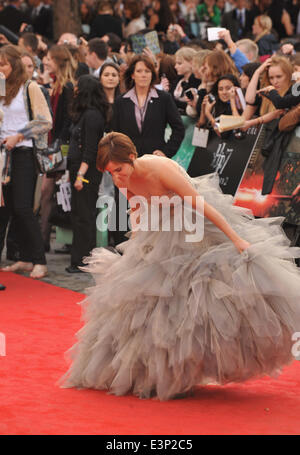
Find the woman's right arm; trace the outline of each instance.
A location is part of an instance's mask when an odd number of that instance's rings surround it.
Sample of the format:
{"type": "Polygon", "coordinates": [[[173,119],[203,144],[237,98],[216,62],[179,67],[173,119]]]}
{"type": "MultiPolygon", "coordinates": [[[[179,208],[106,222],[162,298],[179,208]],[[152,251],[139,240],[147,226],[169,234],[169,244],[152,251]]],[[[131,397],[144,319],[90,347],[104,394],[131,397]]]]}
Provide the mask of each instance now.
{"type": "Polygon", "coordinates": [[[273,59],[269,58],[255,71],[249,83],[245,96],[245,100],[247,104],[253,105],[255,101],[259,80],[261,75],[268,67],[272,61],[272,60],[273,59]]]}
{"type": "MultiPolygon", "coordinates": [[[[182,198],[183,201],[186,196],[191,196],[191,204],[194,209],[199,211],[199,200],[200,195],[198,193],[184,176],[176,169],[167,162],[162,162],[158,170],[159,176],[161,182],[165,188],[172,191],[182,198]]],[[[205,213],[199,213],[203,215],[219,228],[233,243],[240,253],[251,245],[239,236],[237,232],[233,229],[225,219],[223,215],[212,206],[204,201],[200,205],[204,212],[205,213]]]]}

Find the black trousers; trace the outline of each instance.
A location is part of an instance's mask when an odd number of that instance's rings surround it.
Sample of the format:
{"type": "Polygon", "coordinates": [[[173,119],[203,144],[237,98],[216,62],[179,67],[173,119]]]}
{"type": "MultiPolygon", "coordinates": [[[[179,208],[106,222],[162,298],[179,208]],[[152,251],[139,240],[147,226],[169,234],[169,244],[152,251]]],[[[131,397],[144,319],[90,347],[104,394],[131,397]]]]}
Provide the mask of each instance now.
{"type": "Polygon", "coordinates": [[[96,204],[98,197],[99,186],[101,181],[102,175],[98,170],[97,174],[92,176],[88,171],[85,178],[91,183],[83,183],[83,188],[81,191],[77,191],[74,187],[74,185],[79,167],[70,167],[70,180],[72,188],[71,213],[71,218],[73,234],[73,239],[71,249],[71,266],[79,266],[83,265],[82,260],[84,257],[88,256],[92,249],[96,248],[96,225],[97,211],[96,204]]]}
{"type": "Polygon", "coordinates": [[[36,178],[36,170],[33,149],[28,147],[17,147],[11,151],[12,166],[11,173],[11,182],[7,185],[3,186],[3,191],[5,206],[0,208],[0,243],[2,243],[9,220],[13,214],[15,218],[15,232],[20,250],[20,260],[26,262],[31,262],[35,264],[46,264],[43,242],[39,223],[33,212],[33,207],[36,178]]]}

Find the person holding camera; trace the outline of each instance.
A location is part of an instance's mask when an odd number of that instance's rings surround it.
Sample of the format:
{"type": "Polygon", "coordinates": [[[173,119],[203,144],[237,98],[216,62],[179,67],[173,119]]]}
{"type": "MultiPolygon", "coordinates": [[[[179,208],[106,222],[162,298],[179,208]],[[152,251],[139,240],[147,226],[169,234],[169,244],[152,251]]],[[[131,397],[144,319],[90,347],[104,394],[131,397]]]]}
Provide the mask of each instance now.
{"type": "Polygon", "coordinates": [[[175,100],[176,105],[182,115],[185,115],[187,104],[185,97],[185,93],[189,88],[193,88],[197,89],[200,83],[200,80],[196,78],[192,71],[192,65],[193,59],[197,53],[194,49],[187,47],[181,47],[175,54],[175,68],[179,77],[177,84],[173,92],[173,96],[175,100]]]}
{"type": "MultiPolygon", "coordinates": [[[[237,77],[231,74],[227,74],[219,78],[213,87],[210,93],[205,96],[201,105],[201,111],[199,120],[197,124],[198,128],[203,128],[210,129],[210,134],[214,133],[225,139],[231,134],[231,131],[222,133],[219,132],[218,123],[216,119],[221,115],[230,115],[239,116],[242,111],[237,109],[236,98],[237,95],[236,90],[240,86],[237,77]]],[[[201,154],[195,153],[188,168],[188,172],[191,177],[197,177],[199,174],[199,162],[201,159],[201,154]]]]}
{"type": "Polygon", "coordinates": [[[205,125],[210,125],[218,136],[222,136],[218,129],[218,125],[215,119],[221,115],[230,115],[239,116],[241,112],[238,110],[236,102],[236,89],[240,87],[238,79],[233,74],[228,74],[219,78],[209,94],[204,97],[201,108],[201,112],[198,124],[199,128],[205,125]]]}
{"type": "Polygon", "coordinates": [[[11,174],[10,181],[7,185],[3,185],[5,207],[0,208],[0,225],[6,227],[12,214],[18,219],[17,230],[18,243],[20,250],[20,260],[2,270],[11,272],[20,271],[30,271],[31,278],[43,278],[47,273],[46,261],[41,231],[38,221],[33,212],[33,203],[36,179],[36,171],[32,138],[42,146],[46,148],[47,144],[47,134],[52,125],[52,118],[46,101],[38,85],[34,82],[28,82],[28,76],[21,59],[21,54],[18,48],[12,45],[8,45],[0,48],[0,70],[6,77],[6,95],[0,97],[0,105],[4,114],[0,137],[1,143],[10,152],[11,164],[11,174]],[[34,120],[30,120],[30,109],[34,120]]]}

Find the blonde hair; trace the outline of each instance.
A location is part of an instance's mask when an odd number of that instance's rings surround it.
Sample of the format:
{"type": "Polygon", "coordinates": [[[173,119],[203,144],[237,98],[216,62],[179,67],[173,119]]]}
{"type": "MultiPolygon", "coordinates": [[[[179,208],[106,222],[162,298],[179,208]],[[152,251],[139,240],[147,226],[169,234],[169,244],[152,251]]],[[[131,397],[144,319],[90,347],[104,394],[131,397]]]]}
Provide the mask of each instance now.
{"type": "Polygon", "coordinates": [[[205,59],[212,51],[207,49],[203,49],[201,50],[196,52],[196,53],[193,58],[193,61],[198,68],[200,68],[202,65],[205,59]]]}
{"type": "MultiPolygon", "coordinates": [[[[262,88],[271,85],[269,78],[269,71],[271,67],[278,66],[282,69],[283,72],[286,76],[287,81],[286,86],[281,89],[278,93],[282,96],[285,94],[292,84],[292,79],[291,81],[293,70],[293,66],[290,62],[286,57],[277,56],[273,56],[272,59],[271,65],[267,68],[262,77],[262,82],[261,84],[262,88]]],[[[260,110],[260,115],[263,115],[269,112],[276,110],[275,106],[273,104],[270,100],[265,97],[263,98],[260,110]]]]}
{"type": "Polygon", "coordinates": [[[258,57],[259,50],[257,44],[253,41],[249,39],[245,38],[246,39],[242,39],[236,42],[236,46],[239,47],[240,45],[244,47],[247,54],[250,52],[252,52],[254,57],[253,58],[254,61],[256,61],[258,57]]]}
{"type": "Polygon", "coordinates": [[[272,21],[270,17],[266,15],[260,15],[255,18],[255,21],[257,21],[259,26],[264,30],[256,37],[254,41],[256,42],[260,40],[263,36],[270,33],[272,29],[272,21]]]}
{"type": "Polygon", "coordinates": [[[70,52],[66,46],[62,45],[55,45],[50,48],[49,53],[51,57],[55,62],[57,66],[56,80],[53,85],[53,92],[61,94],[64,87],[70,81],[74,86],[75,82],[75,72],[77,68],[77,64],[75,60],[70,52]]]}
{"type": "Polygon", "coordinates": [[[197,54],[197,51],[194,49],[190,47],[185,46],[181,48],[175,53],[175,58],[178,57],[183,59],[189,62],[191,62],[196,54],[197,54]]]}

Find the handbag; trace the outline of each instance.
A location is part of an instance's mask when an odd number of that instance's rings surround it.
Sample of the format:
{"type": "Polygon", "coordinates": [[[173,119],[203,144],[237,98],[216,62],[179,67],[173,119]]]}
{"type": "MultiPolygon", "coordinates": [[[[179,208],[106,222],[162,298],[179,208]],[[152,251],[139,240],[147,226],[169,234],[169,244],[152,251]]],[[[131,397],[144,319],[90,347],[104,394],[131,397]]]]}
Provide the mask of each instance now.
{"type": "Polygon", "coordinates": [[[58,139],[56,139],[51,146],[45,149],[40,149],[35,146],[34,151],[36,161],[39,172],[43,174],[46,173],[50,173],[56,171],[61,164],[64,160],[61,149],[61,141],[58,139]]]}
{"type": "MultiPolygon", "coordinates": [[[[32,138],[33,144],[33,149],[36,162],[38,170],[38,172],[43,174],[52,172],[56,171],[58,167],[62,164],[64,160],[61,148],[62,143],[60,139],[56,139],[51,145],[46,148],[40,149],[32,138]]],[[[29,83],[26,88],[27,90],[26,94],[27,98],[27,102],[29,115],[29,121],[33,120],[32,108],[31,107],[31,102],[29,94],[29,83]]]]}

